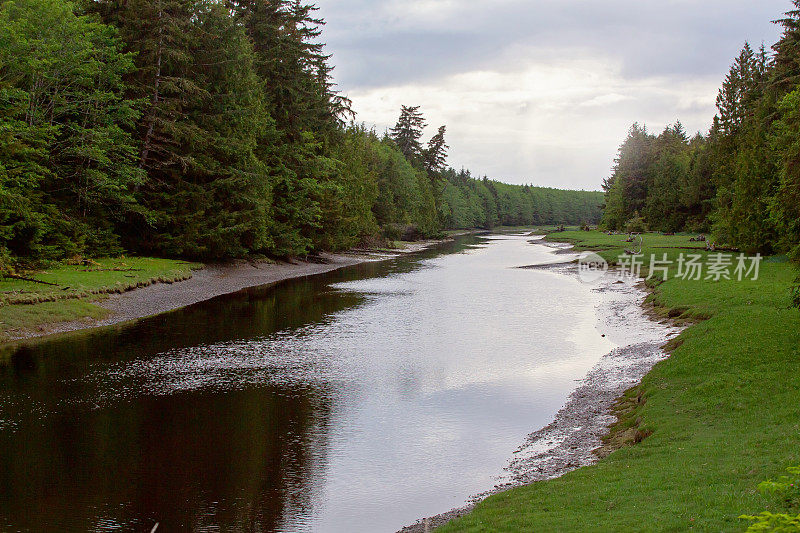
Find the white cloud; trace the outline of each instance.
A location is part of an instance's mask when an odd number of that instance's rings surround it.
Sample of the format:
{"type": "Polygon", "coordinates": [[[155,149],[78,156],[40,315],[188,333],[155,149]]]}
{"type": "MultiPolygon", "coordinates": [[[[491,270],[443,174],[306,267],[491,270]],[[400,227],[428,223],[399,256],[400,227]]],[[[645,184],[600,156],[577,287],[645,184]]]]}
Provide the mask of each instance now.
{"type": "Polygon", "coordinates": [[[598,107],[611,105],[631,99],[631,97],[616,93],[609,93],[595,96],[589,100],[580,103],[580,107],[598,107]]]}

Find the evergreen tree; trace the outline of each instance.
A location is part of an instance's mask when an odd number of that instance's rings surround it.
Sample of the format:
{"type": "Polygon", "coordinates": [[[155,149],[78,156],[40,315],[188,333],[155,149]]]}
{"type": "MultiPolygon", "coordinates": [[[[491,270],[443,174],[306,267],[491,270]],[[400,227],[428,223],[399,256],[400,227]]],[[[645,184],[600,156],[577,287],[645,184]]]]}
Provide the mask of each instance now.
{"type": "Polygon", "coordinates": [[[422,146],[420,140],[422,136],[423,130],[427,125],[422,114],[419,110],[419,106],[402,106],[400,116],[395,126],[390,131],[390,136],[406,158],[413,163],[419,162],[422,156],[422,146]]]}
{"type": "Polygon", "coordinates": [[[252,47],[242,27],[238,26],[220,4],[209,1],[197,5],[195,25],[197,51],[194,56],[195,66],[191,74],[191,83],[200,90],[201,97],[183,105],[187,121],[194,133],[189,137],[175,139],[177,151],[187,155],[180,172],[162,173],[170,185],[161,190],[151,187],[147,197],[149,207],[158,214],[157,233],[150,242],[159,252],[174,255],[202,257],[218,257],[241,256],[250,251],[265,251],[272,244],[268,234],[268,219],[270,184],[267,167],[255,156],[258,141],[273,132],[273,125],[266,112],[260,89],[260,82],[255,73],[252,47]]]}
{"type": "Polygon", "coordinates": [[[780,111],[781,115],[775,126],[774,135],[774,144],[780,159],[780,182],[775,195],[771,200],[771,209],[778,233],[778,249],[789,252],[794,260],[800,261],[800,88],[785,96],[780,103],[780,111]]]}
{"type": "Polygon", "coordinates": [[[778,97],[786,95],[800,85],[800,0],[791,0],[794,8],[785,13],[784,17],[774,22],[782,27],[783,31],[780,40],[772,47],[775,54],[772,63],[769,82],[770,87],[776,92],[778,97]]]}
{"type": "Polygon", "coordinates": [[[378,177],[375,163],[377,146],[381,143],[374,131],[368,130],[362,125],[352,125],[344,130],[341,141],[335,144],[333,157],[336,162],[336,171],[335,188],[331,188],[321,199],[322,222],[317,241],[322,248],[335,250],[351,247],[377,234],[379,230],[373,211],[378,195],[378,177]]]}
{"type": "Polygon", "coordinates": [[[764,195],[769,195],[776,179],[774,161],[767,142],[767,134],[773,116],[771,98],[765,98],[764,86],[767,63],[766,53],[763,47],[757,55],[753,51],[747,44],[734,62],[718,99],[719,114],[715,119],[713,133],[711,138],[714,143],[715,162],[714,183],[717,190],[715,211],[712,215],[714,236],[717,241],[752,251],[769,252],[773,234],[764,195]]]}
{"type": "Polygon", "coordinates": [[[129,97],[144,102],[142,115],[137,126],[137,136],[141,142],[140,165],[152,178],[148,183],[159,180],[158,171],[184,166],[188,155],[180,151],[181,139],[190,138],[194,133],[193,125],[184,118],[186,104],[203,96],[202,89],[195,84],[191,77],[194,47],[198,34],[193,20],[199,10],[199,3],[194,0],[93,0],[88,3],[87,8],[100,14],[103,20],[119,28],[127,50],[135,54],[136,71],[129,79],[129,97]]]}
{"type": "Polygon", "coordinates": [[[751,111],[754,104],[760,96],[761,83],[766,70],[767,63],[766,50],[762,47],[758,54],[754,53],[749,43],[745,43],[744,47],[734,62],[717,96],[716,103],[719,112],[716,125],[722,135],[732,135],[737,133],[743,122],[751,111]]]}
{"type": "Polygon", "coordinates": [[[349,113],[349,101],[336,93],[330,80],[329,56],[323,54],[323,44],[318,42],[323,21],[313,16],[317,8],[295,0],[242,0],[230,3],[234,12],[246,29],[256,52],[256,69],[261,80],[268,111],[275,119],[277,137],[260,145],[259,156],[269,167],[273,176],[272,203],[269,214],[271,239],[274,243],[272,253],[279,255],[301,255],[310,252],[322,231],[323,216],[321,203],[342,205],[341,188],[337,182],[337,162],[331,158],[331,143],[339,141],[339,127],[344,116],[349,113]]]}
{"type": "Polygon", "coordinates": [[[425,169],[431,176],[444,170],[446,163],[448,146],[445,141],[446,126],[440,126],[437,132],[429,141],[426,148],[423,153],[423,160],[425,169]]]}
{"type": "Polygon", "coordinates": [[[645,223],[650,229],[671,232],[679,231],[685,227],[686,219],[681,200],[681,194],[687,180],[691,155],[687,137],[680,122],[672,126],[668,126],[654,143],[655,157],[651,171],[652,179],[647,192],[647,200],[642,215],[645,223]]]}
{"type": "Polygon", "coordinates": [[[698,133],[690,142],[690,153],[689,169],[680,192],[680,200],[686,213],[686,230],[707,233],[710,229],[709,216],[713,209],[714,199],[716,192],[713,181],[714,162],[710,146],[710,141],[698,133]]]}
{"type": "Polygon", "coordinates": [[[652,177],[652,166],[654,159],[654,153],[653,149],[654,137],[648,133],[646,128],[635,122],[629,130],[627,138],[620,147],[615,162],[611,176],[604,181],[603,187],[606,192],[606,204],[613,204],[614,207],[610,215],[604,217],[603,224],[611,229],[621,229],[627,219],[643,209],[647,200],[647,193],[652,177]]]}

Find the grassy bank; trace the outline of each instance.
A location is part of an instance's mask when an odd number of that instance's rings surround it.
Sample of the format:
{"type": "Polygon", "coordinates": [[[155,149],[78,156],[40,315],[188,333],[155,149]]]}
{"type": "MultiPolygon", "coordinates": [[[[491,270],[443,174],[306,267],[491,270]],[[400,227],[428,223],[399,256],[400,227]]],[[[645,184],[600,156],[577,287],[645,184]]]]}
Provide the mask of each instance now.
{"type": "Polygon", "coordinates": [[[21,276],[29,279],[9,278],[0,278],[0,341],[42,327],[47,324],[84,318],[100,318],[106,314],[106,310],[92,303],[113,293],[119,293],[158,282],[173,282],[191,278],[192,267],[200,266],[183,261],[149,258],[109,258],[88,261],[84,264],[60,264],[41,271],[25,273],[21,276]]]}
{"type": "MultiPolygon", "coordinates": [[[[675,279],[676,267],[670,268],[671,279],[661,283],[651,280],[654,290],[650,303],[656,312],[696,322],[675,341],[670,358],[657,365],[628,397],[618,429],[634,427],[644,441],[620,448],[594,466],[582,468],[555,480],[537,483],[498,494],[480,503],[471,514],[436,531],[684,531],[690,529],[709,531],[743,531],[749,524],[738,515],[783,510],[779,500],[764,498],[755,490],[760,481],[785,474],[785,468],[800,463],[800,311],[790,308],[790,291],[798,272],[783,258],[769,258],[762,263],[758,281],[699,281],[675,279]]],[[[564,232],[551,236],[556,240],[574,242],[579,248],[595,250],[612,262],[630,245],[623,236],[609,236],[599,232],[564,232]]],[[[674,261],[681,252],[706,254],[702,244],[691,242],[688,236],[661,236],[645,234],[642,253],[666,254],[674,261]]]]}

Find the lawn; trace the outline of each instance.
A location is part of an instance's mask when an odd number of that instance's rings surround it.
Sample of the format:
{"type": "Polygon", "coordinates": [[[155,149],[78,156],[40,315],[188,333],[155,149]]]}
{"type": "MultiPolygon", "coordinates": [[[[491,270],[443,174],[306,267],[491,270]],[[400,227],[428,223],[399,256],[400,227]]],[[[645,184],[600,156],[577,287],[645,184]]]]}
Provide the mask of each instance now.
{"type": "MultiPolygon", "coordinates": [[[[743,531],[749,524],[738,517],[742,514],[756,514],[763,510],[787,511],[778,498],[765,498],[755,489],[762,480],[779,477],[790,466],[800,464],[800,311],[790,308],[790,288],[797,276],[797,270],[783,258],[769,258],[761,264],[759,280],[686,280],[674,278],[677,269],[673,268],[667,281],[649,280],[655,291],[650,299],[659,312],[695,321],[674,343],[671,357],[657,365],[628,396],[642,398],[633,412],[625,415],[619,425],[638,425],[644,435],[653,432],[639,444],[623,447],[591,467],[581,468],[560,478],[507,491],[480,502],[474,512],[437,530],[442,532],[487,531],[743,531]]],[[[628,246],[624,236],[611,236],[598,232],[566,232],[552,235],[553,239],[575,242],[580,249],[597,249],[612,262],[628,246]]],[[[708,254],[701,250],[683,250],[701,245],[689,241],[690,236],[664,236],[645,234],[642,252],[648,257],[651,252],[677,259],[680,252],[708,254]]]]}
{"type": "Polygon", "coordinates": [[[91,303],[112,293],[118,293],[159,282],[169,283],[190,278],[192,269],[200,266],[194,263],[164,259],[123,257],[98,259],[79,265],[59,264],[41,271],[26,273],[22,276],[31,279],[0,278],[0,341],[47,324],[83,318],[101,318],[107,311],[91,303]]]}

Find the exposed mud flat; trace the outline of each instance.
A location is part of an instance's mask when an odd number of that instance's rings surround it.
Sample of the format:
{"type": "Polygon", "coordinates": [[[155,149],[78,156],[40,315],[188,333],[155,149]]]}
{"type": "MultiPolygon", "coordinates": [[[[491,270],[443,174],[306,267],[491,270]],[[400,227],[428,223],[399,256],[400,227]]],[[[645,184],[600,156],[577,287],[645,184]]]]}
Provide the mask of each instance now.
{"type": "MultiPolygon", "coordinates": [[[[620,278],[613,271],[593,284],[593,290],[602,296],[596,310],[598,317],[598,330],[619,346],[603,357],[578,385],[564,406],[549,425],[530,434],[499,477],[495,489],[474,496],[466,506],[418,522],[401,530],[404,533],[423,533],[469,512],[477,502],[493,494],[533,482],[556,478],[580,467],[596,463],[600,459],[595,452],[601,447],[603,438],[617,418],[611,413],[615,402],[625,391],[638,384],[656,363],[669,356],[662,347],[668,340],[681,332],[682,328],[668,323],[653,321],[642,305],[647,294],[642,284],[630,278],[620,278]]],[[[577,277],[577,264],[566,262],[531,266],[527,268],[546,269],[577,277]]],[[[569,245],[552,246],[557,243],[536,240],[534,243],[551,245],[559,254],[570,253],[569,245]]]]}

